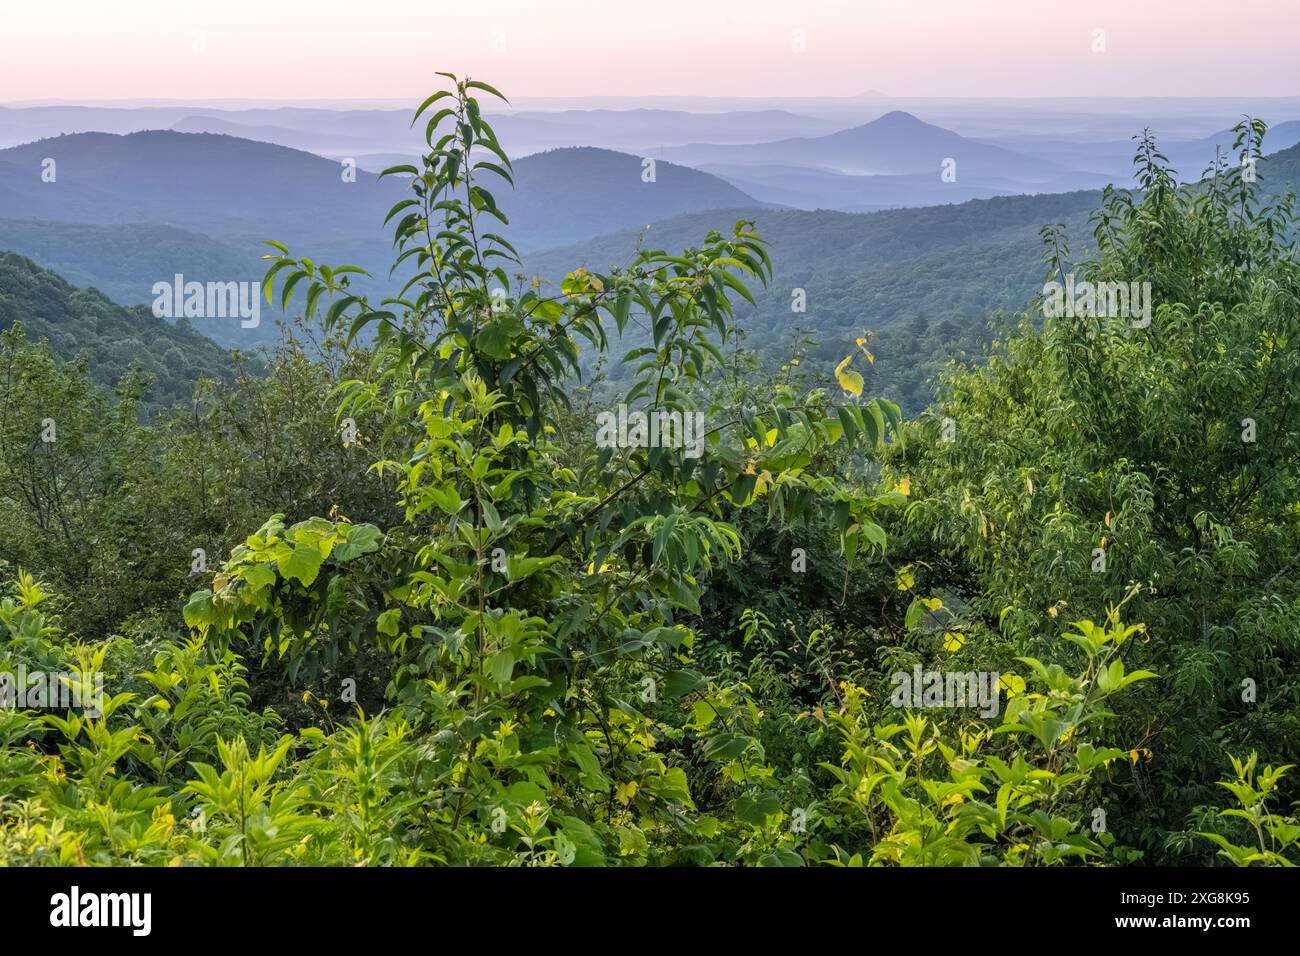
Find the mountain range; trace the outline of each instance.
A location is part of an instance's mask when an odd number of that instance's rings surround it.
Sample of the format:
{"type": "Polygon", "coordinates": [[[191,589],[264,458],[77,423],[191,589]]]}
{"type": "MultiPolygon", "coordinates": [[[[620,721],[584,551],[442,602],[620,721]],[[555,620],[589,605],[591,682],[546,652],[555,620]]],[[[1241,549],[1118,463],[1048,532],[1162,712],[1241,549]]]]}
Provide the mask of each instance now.
{"type": "MultiPolygon", "coordinates": [[[[359,168],[348,182],[339,163],[299,150],[222,135],[152,131],[128,134],[78,133],[0,151],[0,245],[64,271],[70,278],[98,286],[125,305],[152,300],[151,286],[179,272],[201,281],[257,281],[264,272],[264,239],[285,242],[292,251],[325,262],[357,264],[374,272],[375,279],[357,283],[361,292],[386,293],[397,287],[385,277],[393,253],[382,221],[392,205],[410,193],[401,177],[382,179],[359,168]],[[47,160],[53,160],[53,182],[42,179],[47,160]]],[[[512,221],[502,231],[523,250],[560,245],[704,208],[766,205],[711,174],[660,161],[648,169],[637,156],[586,147],[557,150],[522,158],[514,164],[515,185],[487,182],[512,221]]],[[[271,322],[250,330],[228,321],[207,330],[223,344],[246,347],[275,337],[271,322]]]]}
{"type": "MultiPolygon", "coordinates": [[[[1080,249],[1088,242],[1087,216],[1102,198],[1095,189],[1062,191],[1075,173],[1063,161],[1041,162],[895,112],[861,126],[824,136],[792,137],[763,144],[686,147],[729,159],[698,169],[666,159],[590,147],[551,149],[515,160],[515,186],[487,183],[512,221],[504,231],[524,254],[523,271],[553,282],[578,265],[601,271],[629,259],[638,247],[684,248],[739,219],[753,220],[769,242],[777,273],[746,320],[752,348],[780,356],[798,327],[813,329],[822,340],[815,357],[830,362],[842,357],[843,344],[868,330],[886,338],[875,371],[886,380],[905,331],[958,341],[990,314],[1024,307],[1042,278],[1037,233],[1044,222],[1064,223],[1080,249]],[[998,183],[1003,163],[1049,177],[1034,194],[998,183]],[[957,181],[943,183],[937,167],[921,172],[942,152],[956,153],[957,181]],[[806,290],[807,312],[791,312],[791,289],[806,290]],[[814,160],[857,165],[856,172],[799,165],[814,160]]],[[[7,301],[4,322],[21,319],[37,288],[47,290],[56,305],[34,313],[60,353],[70,355],[91,340],[104,356],[105,377],[122,369],[130,351],[148,342],[183,355],[204,335],[225,346],[251,348],[277,337],[271,318],[248,330],[235,321],[197,320],[180,340],[127,330],[146,317],[142,330],[161,328],[145,308],[109,313],[106,306],[150,303],[153,285],[178,273],[202,281],[258,281],[264,271],[262,239],[277,239],[318,261],[359,264],[375,273],[357,289],[376,295],[391,293],[398,283],[385,275],[393,254],[381,222],[390,205],[408,194],[404,183],[358,168],[351,182],[338,161],[288,147],[215,133],[153,130],[123,134],[75,133],[0,150],[0,246],[64,277],[25,273],[11,256],[2,281],[23,284],[22,296],[0,284],[7,301]],[[125,347],[81,330],[80,321],[100,314],[94,327],[122,337],[125,347]]],[[[1300,146],[1293,145],[1265,160],[1259,175],[1274,193],[1300,180],[1300,146]]],[[[898,399],[913,407],[926,397],[916,368],[898,370],[898,399]]],[[[217,373],[224,371],[203,345],[183,367],[217,373]]],[[[1282,143],[1300,137],[1300,123],[1283,123],[1274,131],[1282,143]]],[[[1224,145],[1219,133],[1198,144],[1200,150],[1224,145]]],[[[168,394],[177,385],[163,375],[168,394]]]]}
{"type": "MultiPolygon", "coordinates": [[[[392,204],[410,194],[401,177],[386,178],[299,150],[219,134],[148,131],[121,135],[97,133],[70,134],[0,151],[0,206],[6,218],[109,224],[154,222],[223,237],[370,243],[384,238],[383,218],[392,204]],[[53,162],[53,182],[43,179],[44,163],[53,162]]],[[[581,146],[526,156],[514,162],[514,186],[486,181],[512,215],[510,230],[521,244],[534,247],[557,244],[695,209],[762,203],[713,175],[659,160],[650,171],[638,156],[581,146]]]]}

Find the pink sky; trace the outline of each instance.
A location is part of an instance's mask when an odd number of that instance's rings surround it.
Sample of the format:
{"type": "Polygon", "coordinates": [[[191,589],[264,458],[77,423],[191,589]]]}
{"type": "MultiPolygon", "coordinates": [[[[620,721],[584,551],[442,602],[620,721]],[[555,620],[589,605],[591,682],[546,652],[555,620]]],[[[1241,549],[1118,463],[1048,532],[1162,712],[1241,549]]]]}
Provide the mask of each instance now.
{"type": "Polygon", "coordinates": [[[434,70],[469,72],[519,96],[610,95],[852,95],[872,88],[896,96],[1187,96],[1300,94],[1300,0],[1250,0],[1237,4],[1197,0],[807,0],[456,0],[224,0],[203,3],[177,0],[0,0],[0,100],[414,98],[435,86],[434,70]],[[1097,29],[1105,31],[1105,53],[1092,52],[1097,29]],[[793,51],[800,29],[806,39],[806,52],[793,51]]]}

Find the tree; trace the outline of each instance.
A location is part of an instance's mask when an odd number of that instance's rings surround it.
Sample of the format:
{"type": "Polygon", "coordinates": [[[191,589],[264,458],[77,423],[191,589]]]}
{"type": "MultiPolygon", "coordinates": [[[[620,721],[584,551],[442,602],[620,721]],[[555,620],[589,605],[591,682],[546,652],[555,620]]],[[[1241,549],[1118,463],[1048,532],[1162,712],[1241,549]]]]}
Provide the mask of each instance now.
{"type": "MultiPolygon", "coordinates": [[[[1215,783],[1230,753],[1257,749],[1295,760],[1296,690],[1282,677],[1296,665],[1300,612],[1300,514],[1296,509],[1300,447],[1300,279],[1291,196],[1272,202],[1240,165],[1216,164],[1201,184],[1178,186],[1151,138],[1145,137],[1136,160],[1140,193],[1106,190],[1104,205],[1093,218],[1097,254],[1074,265],[1057,229],[1044,229],[1049,283],[1150,289],[1150,324],[1137,312],[1048,318],[1039,332],[1027,317],[1003,356],[992,358],[986,370],[952,372],[938,407],[895,466],[914,477],[917,500],[907,515],[918,536],[968,569],[968,596],[987,627],[989,653],[1031,653],[1053,638],[1056,615],[1131,597],[1131,612],[1150,627],[1134,658],[1166,678],[1128,698],[1124,715],[1155,757],[1133,765],[1123,793],[1123,813],[1150,851],[1179,853],[1188,845],[1184,822],[1195,806],[1218,801],[1215,783]]],[[[1259,158],[1263,124],[1239,125],[1236,147],[1245,159],[1259,158]]]]}

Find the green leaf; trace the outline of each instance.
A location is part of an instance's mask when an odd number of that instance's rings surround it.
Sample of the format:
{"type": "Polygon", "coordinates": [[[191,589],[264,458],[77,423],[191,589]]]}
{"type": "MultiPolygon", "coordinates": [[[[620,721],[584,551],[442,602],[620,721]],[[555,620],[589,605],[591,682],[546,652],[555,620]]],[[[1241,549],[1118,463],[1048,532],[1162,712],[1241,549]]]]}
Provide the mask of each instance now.
{"type": "Polygon", "coordinates": [[[214,622],[215,618],[213,603],[213,591],[204,589],[193,593],[183,609],[183,615],[185,623],[188,627],[197,628],[206,626],[214,622]]]}
{"type": "Polygon", "coordinates": [[[339,525],[339,532],[345,536],[335,547],[333,556],[336,561],[345,562],[361,555],[377,551],[383,535],[379,528],[371,524],[339,525]]]}
{"type": "Polygon", "coordinates": [[[256,592],[276,582],[276,573],[269,563],[264,562],[246,565],[240,568],[239,576],[246,584],[250,591],[256,592]]]}
{"type": "Polygon", "coordinates": [[[485,666],[485,671],[491,680],[498,684],[507,684],[511,677],[515,661],[512,649],[506,648],[495,653],[487,662],[485,666]]]}
{"type": "Polygon", "coordinates": [[[309,542],[298,542],[289,557],[278,562],[281,576],[289,580],[298,580],[305,586],[310,586],[317,578],[323,559],[316,544],[309,542]]]}
{"type": "Polygon", "coordinates": [[[465,89],[479,89],[497,97],[505,102],[509,102],[506,97],[493,87],[483,82],[475,80],[470,80],[465,83],[465,89]]]}

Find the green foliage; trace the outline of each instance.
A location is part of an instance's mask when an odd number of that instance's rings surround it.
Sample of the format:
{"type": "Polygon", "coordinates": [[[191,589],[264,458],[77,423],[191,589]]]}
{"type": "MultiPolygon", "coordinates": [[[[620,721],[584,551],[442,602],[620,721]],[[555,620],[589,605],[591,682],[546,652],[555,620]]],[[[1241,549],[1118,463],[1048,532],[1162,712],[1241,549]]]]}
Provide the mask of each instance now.
{"type": "MultiPolygon", "coordinates": [[[[1098,255],[1073,266],[1056,230],[1045,230],[1049,280],[1150,282],[1155,308],[1150,328],[1096,316],[1048,320],[1038,332],[1028,322],[983,372],[953,371],[939,407],[916,426],[906,454],[891,465],[911,476],[916,500],[907,513],[913,545],[927,562],[950,564],[975,617],[996,624],[978,644],[983,653],[1031,652],[1049,640],[1057,613],[1131,599],[1130,613],[1149,624],[1136,661],[1164,675],[1159,691],[1139,688],[1122,710],[1127,728],[1158,756],[1133,768],[1122,813],[1140,827],[1145,848],[1177,858],[1185,851],[1180,822],[1193,808],[1216,799],[1213,772],[1228,753],[1259,749],[1292,759],[1297,718],[1294,674],[1300,613],[1298,477],[1300,410],[1292,398],[1300,372],[1300,281],[1291,198],[1271,199],[1234,164],[1221,166],[1199,187],[1176,186],[1153,142],[1145,138],[1138,155],[1140,195],[1110,190],[1094,221],[1098,255]]],[[[1247,158],[1258,157],[1262,123],[1242,124],[1237,146],[1247,158]]]]}
{"type": "Polygon", "coordinates": [[[1219,817],[1230,821],[1243,820],[1249,827],[1249,834],[1256,841],[1254,845],[1238,846],[1220,833],[1210,832],[1200,834],[1220,847],[1220,854],[1237,866],[1249,866],[1256,863],[1278,866],[1294,866],[1296,858],[1300,856],[1300,824],[1293,815],[1288,817],[1270,812],[1268,802],[1276,796],[1279,783],[1292,765],[1277,767],[1270,765],[1257,772],[1258,754],[1253,753],[1244,761],[1232,758],[1236,779],[1219,782],[1237,799],[1240,806],[1220,811],[1219,817]]]}
{"type": "Polygon", "coordinates": [[[356,442],[344,444],[330,401],[338,376],[365,365],[364,353],[345,357],[329,340],[306,347],[293,338],[271,355],[264,367],[243,367],[235,384],[206,379],[197,385],[188,405],[157,414],[149,426],[140,421],[145,382],[139,375],[124,376],[112,398],[92,383],[83,363],[61,363],[45,343],[32,344],[20,327],[0,335],[0,560],[41,570],[43,577],[78,608],[78,632],[97,637],[137,611],[167,607],[171,620],[180,621],[174,601],[192,587],[195,573],[211,574],[219,555],[238,543],[271,512],[280,511],[297,520],[319,512],[397,514],[382,480],[357,467],[378,423],[359,415],[356,442]],[[212,557],[206,570],[193,571],[195,548],[212,557]]]}
{"type": "MultiPolygon", "coordinates": [[[[291,340],[260,377],[199,385],[190,406],[141,425],[128,378],[115,405],[77,368],[10,332],[4,344],[11,370],[0,482],[11,596],[0,603],[0,678],[23,669],[106,676],[99,711],[0,708],[0,861],[40,864],[249,865],[1100,865],[1157,857],[1174,833],[1162,760],[1185,778],[1219,760],[1188,704],[1202,674],[1280,673],[1292,648],[1295,593],[1295,415],[1281,387],[1296,370],[1288,206],[1262,211],[1233,183],[1195,193],[1172,188],[1149,155],[1141,199],[1108,193],[1091,274],[1146,277],[1160,288],[1159,335],[1144,339],[1091,323],[1027,328],[987,370],[954,372],[942,407],[961,439],[943,442],[936,421],[905,424],[895,403],[862,397],[875,364],[865,336],[826,375],[808,370],[806,336],[772,375],[744,344],[740,318],[774,274],[767,243],[748,220],[676,251],[648,248],[606,273],[572,268],[553,286],[527,275],[502,231],[513,170],[476,98],[493,88],[444,74],[451,82],[418,109],[429,149],[420,164],[389,169],[411,192],[388,212],[405,289],[382,301],[356,292],[362,269],[325,264],[273,242],[263,291],[286,309],[301,302],[302,335],[324,335],[310,352],[291,340]],[[990,675],[991,711],[899,702],[889,684],[911,668],[990,675]],[[622,440],[586,370],[608,371],[624,409],[674,422],[675,441],[622,440]],[[1277,431],[1246,458],[1209,421],[1233,408],[1233,391],[1277,431]],[[44,408],[59,402],[60,440],[50,449],[33,445],[44,408]],[[1116,576],[1093,576],[1084,562],[1100,533],[1116,576]],[[1160,786],[1161,811],[1142,811],[1133,789],[1160,786]],[[191,547],[206,547],[213,563],[191,577],[191,547]],[[1165,406],[1168,390],[1193,408],[1165,406]]],[[[1294,825],[1263,810],[1282,772],[1253,777],[1253,757],[1234,791],[1279,861],[1294,825]]],[[[1283,740],[1289,709],[1227,722],[1222,744],[1283,740]]]]}
{"type": "Polygon", "coordinates": [[[195,382],[206,377],[231,382],[236,372],[230,355],[184,321],[175,325],[156,317],[145,307],[122,308],[94,289],[74,289],[63,278],[14,253],[0,251],[0,331],[20,326],[31,339],[47,340],[53,353],[65,360],[75,360],[85,368],[92,382],[110,388],[126,377],[137,381],[142,410],[158,409],[187,398],[195,382]]]}

